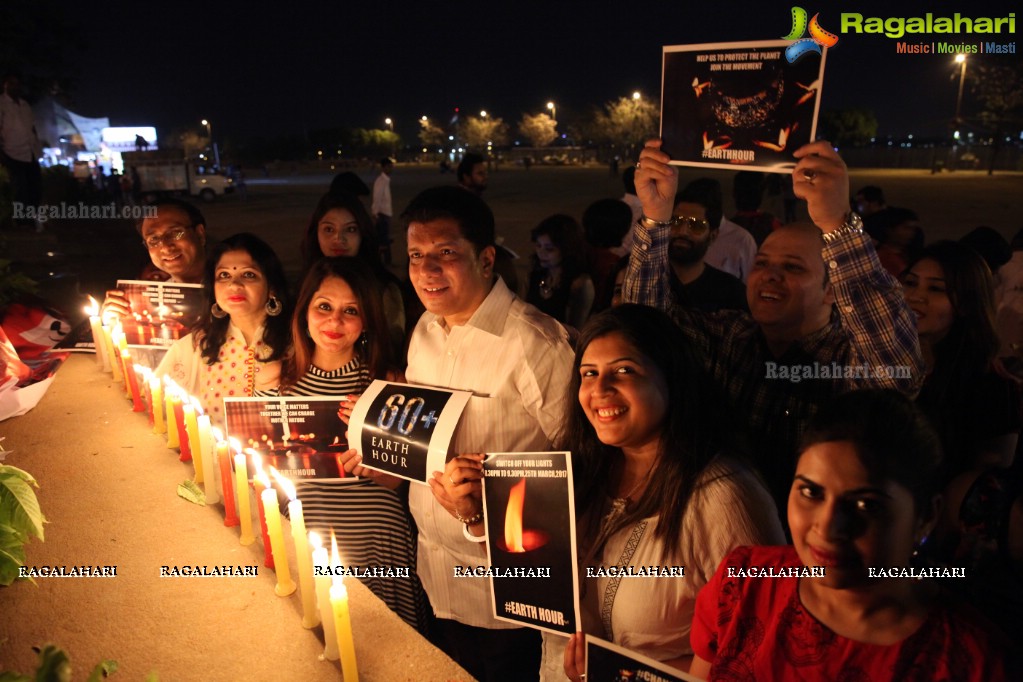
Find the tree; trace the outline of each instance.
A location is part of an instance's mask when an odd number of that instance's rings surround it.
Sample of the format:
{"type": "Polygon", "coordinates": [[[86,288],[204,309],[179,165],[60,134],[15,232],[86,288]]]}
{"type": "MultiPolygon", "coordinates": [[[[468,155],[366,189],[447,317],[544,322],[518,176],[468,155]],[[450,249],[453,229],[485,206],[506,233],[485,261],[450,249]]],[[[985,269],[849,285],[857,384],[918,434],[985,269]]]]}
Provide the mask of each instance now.
{"type": "Polygon", "coordinates": [[[437,126],[430,119],[420,120],[421,129],[418,134],[418,137],[423,146],[434,149],[442,147],[446,145],[448,137],[444,130],[437,126]]]}
{"type": "Polygon", "coordinates": [[[490,145],[499,146],[508,144],[508,127],[500,117],[481,117],[467,116],[459,122],[459,136],[467,146],[485,149],[490,145]]]}
{"type": "Polygon", "coordinates": [[[997,155],[1001,148],[1006,131],[1018,126],[1023,118],[1023,62],[1002,60],[984,62],[977,59],[978,63],[970,64],[972,73],[968,73],[968,79],[971,83],[971,89],[983,107],[977,118],[980,122],[992,135],[992,150],[989,161],[988,174],[992,175],[997,155]]]}
{"type": "Polygon", "coordinates": [[[391,130],[355,128],[353,132],[353,142],[361,152],[375,154],[393,154],[400,142],[400,137],[391,130]]]}
{"type": "Polygon", "coordinates": [[[588,133],[599,144],[605,144],[622,147],[625,155],[631,157],[637,149],[641,148],[646,140],[657,134],[659,122],[659,106],[657,101],[644,98],[620,97],[618,100],[607,102],[603,109],[595,112],[588,133]]]}
{"type": "Polygon", "coordinates": [[[870,110],[853,108],[841,110],[830,110],[823,112],[820,117],[820,135],[838,147],[851,146],[861,146],[866,144],[877,134],[878,122],[874,112],[870,110]]]}
{"type": "Polygon", "coordinates": [[[518,126],[518,130],[529,142],[531,146],[536,147],[547,146],[557,138],[556,121],[544,112],[535,115],[523,114],[518,126]]]}

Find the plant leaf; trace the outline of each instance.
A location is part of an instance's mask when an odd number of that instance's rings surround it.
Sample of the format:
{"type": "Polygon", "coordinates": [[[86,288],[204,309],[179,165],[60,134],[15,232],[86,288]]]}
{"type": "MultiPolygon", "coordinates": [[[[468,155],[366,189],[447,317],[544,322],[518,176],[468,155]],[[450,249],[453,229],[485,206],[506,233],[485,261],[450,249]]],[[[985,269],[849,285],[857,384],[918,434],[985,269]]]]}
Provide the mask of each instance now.
{"type": "Polygon", "coordinates": [[[19,568],[25,564],[26,557],[22,543],[15,538],[11,541],[11,536],[4,537],[0,535],[0,586],[10,586],[19,576],[19,568]]]}
{"type": "Polygon", "coordinates": [[[36,682],[71,682],[71,671],[70,659],[66,652],[52,644],[47,644],[39,653],[39,667],[36,672],[36,682]]]}
{"type": "Polygon", "coordinates": [[[17,468],[0,464],[0,523],[12,526],[27,537],[34,536],[44,540],[43,525],[45,521],[32,485],[36,482],[31,476],[17,468]]]}
{"type": "Polygon", "coordinates": [[[87,679],[87,682],[100,682],[105,679],[116,671],[118,667],[117,661],[112,660],[104,660],[94,668],[87,679]]]}
{"type": "Polygon", "coordinates": [[[32,678],[14,672],[8,671],[0,673],[0,682],[32,682],[32,678]]]}
{"type": "Polygon", "coordinates": [[[188,480],[178,485],[177,490],[177,494],[181,497],[200,506],[205,506],[205,495],[202,489],[193,481],[188,480]]]}

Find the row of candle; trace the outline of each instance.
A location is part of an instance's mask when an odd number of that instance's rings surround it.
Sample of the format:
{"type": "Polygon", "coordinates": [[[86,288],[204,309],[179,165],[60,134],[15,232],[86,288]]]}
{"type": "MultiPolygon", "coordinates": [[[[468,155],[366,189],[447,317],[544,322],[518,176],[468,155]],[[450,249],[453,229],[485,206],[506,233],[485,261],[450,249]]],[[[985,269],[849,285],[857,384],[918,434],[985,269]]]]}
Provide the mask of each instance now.
{"type": "MultiPolygon", "coordinates": [[[[115,383],[124,382],[126,396],[131,397],[134,412],[146,411],[155,434],[167,433],[167,447],[180,449],[182,461],[193,461],[196,483],[203,483],[207,503],[220,502],[218,487],[224,492],[225,526],[240,525],[240,544],[247,545],[254,543],[248,481],[248,461],[237,439],[226,441],[219,429],[213,428],[198,402],[168,377],[159,378],[149,368],[133,363],[120,324],[107,325],[97,316],[98,307],[93,299],[93,310],[88,309],[99,367],[114,374],[115,383]],[[231,484],[230,449],[235,449],[235,485],[231,484]]],[[[323,622],[325,641],[324,659],[341,661],[345,682],[357,682],[358,677],[347,592],[342,576],[327,576],[322,568],[328,566],[327,552],[316,533],[306,533],[302,504],[292,483],[271,466],[269,471],[290,500],[288,508],[299,576],[303,612],[302,625],[309,629],[323,622]],[[314,565],[320,567],[322,575],[314,575],[314,565]]],[[[265,471],[259,453],[249,449],[255,469],[254,484],[264,546],[265,564],[276,571],[275,593],[282,597],[290,596],[297,588],[290,574],[277,493],[265,471]]],[[[340,566],[340,556],[332,532],[332,566],[340,566]]]]}

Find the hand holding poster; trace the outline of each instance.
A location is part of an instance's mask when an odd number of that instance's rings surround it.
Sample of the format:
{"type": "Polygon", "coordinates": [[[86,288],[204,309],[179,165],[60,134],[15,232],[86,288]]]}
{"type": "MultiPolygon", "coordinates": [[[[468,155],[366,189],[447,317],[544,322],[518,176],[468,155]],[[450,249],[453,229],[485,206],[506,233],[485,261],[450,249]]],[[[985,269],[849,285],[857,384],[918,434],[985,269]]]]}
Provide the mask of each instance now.
{"type": "Polygon", "coordinates": [[[486,522],[494,614],[496,618],[538,629],[569,635],[580,629],[578,571],[575,528],[574,501],[570,452],[547,452],[543,453],[492,453],[484,462],[483,496],[484,516],[486,522]]]}
{"type": "Polygon", "coordinates": [[[129,346],[145,346],[168,347],[177,340],[187,335],[199,316],[202,303],[202,286],[197,284],[125,280],[118,280],[117,287],[123,291],[130,308],[130,313],[122,317],[120,321],[129,346]]]}
{"type": "Polygon", "coordinates": [[[428,476],[435,471],[443,471],[447,460],[450,443],[459,419],[471,395],[467,392],[375,380],[359,399],[352,412],[348,431],[351,444],[362,456],[362,466],[426,485],[428,476]]]}
{"type": "Polygon", "coordinates": [[[697,678],[691,676],[679,670],[594,636],[586,634],[586,682],[699,682],[697,678]]]}
{"type": "Polygon", "coordinates": [[[664,151],[671,156],[673,164],[704,166],[733,169],[751,168],[778,173],[790,172],[794,164],[793,151],[815,139],[826,52],[820,55],[810,54],[790,64],[785,55],[788,40],[668,46],[663,49],[661,132],[664,151]]]}

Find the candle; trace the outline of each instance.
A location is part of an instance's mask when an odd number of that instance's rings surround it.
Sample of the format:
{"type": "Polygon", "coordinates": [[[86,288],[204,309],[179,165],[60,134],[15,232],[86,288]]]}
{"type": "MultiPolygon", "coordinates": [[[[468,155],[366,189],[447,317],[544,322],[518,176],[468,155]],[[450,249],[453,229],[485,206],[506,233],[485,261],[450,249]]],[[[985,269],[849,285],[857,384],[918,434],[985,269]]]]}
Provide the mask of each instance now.
{"type": "Polygon", "coordinates": [[[256,493],[257,509],[257,516],[259,520],[264,547],[264,565],[269,568],[273,569],[275,567],[273,554],[267,527],[265,520],[265,513],[263,508],[262,493],[265,487],[260,476],[263,474],[261,458],[258,452],[250,448],[245,451],[252,456],[254,470],[253,481],[253,485],[256,493]]]}
{"type": "Polygon", "coordinates": [[[182,409],[187,437],[188,453],[186,458],[185,439],[181,439],[182,444],[181,451],[181,461],[186,461],[190,458],[193,463],[196,483],[203,483],[203,474],[202,457],[197,418],[197,403],[193,397],[183,403],[182,409]]]}
{"type": "Polygon", "coordinates": [[[145,406],[142,400],[137,375],[137,366],[132,361],[130,353],[126,350],[122,350],[121,355],[124,365],[125,376],[126,376],[130,394],[133,404],[133,412],[140,412],[145,410],[145,406]]]}
{"type": "MultiPolygon", "coordinates": [[[[358,675],[353,637],[351,625],[347,591],[343,581],[343,576],[333,576],[330,591],[330,598],[341,661],[344,682],[358,682],[358,675]]],[[[341,564],[335,538],[332,533],[332,563],[334,568],[338,568],[341,564]]]]}
{"type": "Polygon", "coordinates": [[[320,570],[315,576],[316,595],[322,623],[325,643],[323,657],[324,659],[334,661],[339,659],[338,642],[334,626],[334,622],[329,593],[331,580],[324,570],[329,566],[329,558],[327,549],[322,546],[322,542],[318,534],[314,532],[309,532],[309,542],[313,549],[312,559],[314,564],[320,570]]]}
{"type": "Polygon", "coordinates": [[[172,449],[179,447],[179,441],[176,415],[180,410],[180,399],[178,396],[179,389],[174,381],[169,378],[165,377],[165,406],[167,433],[167,446],[172,449]]]}
{"type": "Polygon", "coordinates": [[[301,590],[301,597],[303,609],[303,616],[302,625],[306,628],[313,628],[321,621],[316,606],[316,596],[313,581],[313,573],[311,557],[306,530],[302,502],[297,499],[297,491],[291,481],[281,475],[274,467],[270,467],[271,474],[288,497],[290,501],[288,506],[291,531],[295,548],[297,568],[301,590]]]}
{"type": "MultiPolygon", "coordinates": [[[[249,497],[247,471],[245,455],[239,452],[235,457],[235,480],[241,526],[240,545],[251,545],[254,541],[252,527],[251,510],[249,497]]],[[[233,438],[232,446],[238,443],[233,438]]],[[[236,450],[240,450],[240,446],[236,446],[236,450]]]]}
{"type": "Polygon", "coordinates": [[[264,516],[269,535],[277,579],[275,594],[280,597],[290,596],[296,589],[296,584],[291,577],[286,547],[284,543],[281,518],[277,494],[265,472],[261,471],[259,477],[264,488],[261,493],[264,516]]]}
{"type": "Polygon", "coordinates": [[[90,305],[85,307],[85,311],[89,318],[90,325],[96,357],[97,366],[103,371],[110,371],[109,358],[105,348],[105,341],[102,328],[102,321],[99,315],[99,303],[91,296],[89,295],[90,305]]]}
{"type": "Polygon", "coordinates": [[[164,418],[164,408],[163,387],[159,378],[154,374],[150,373],[148,382],[150,391],[151,414],[153,418],[153,433],[160,434],[167,432],[167,427],[164,418]]]}
{"type": "Polygon", "coordinates": [[[206,502],[212,504],[220,501],[220,496],[217,489],[214,462],[214,444],[209,415],[204,414],[196,401],[197,419],[199,441],[200,459],[202,463],[202,469],[204,480],[204,487],[206,502]]]}
{"type": "Polygon", "coordinates": [[[179,388],[173,404],[178,440],[177,444],[180,452],[180,461],[184,462],[191,460],[189,437],[186,427],[184,409],[188,396],[186,392],[179,388]]]}
{"type": "Polygon", "coordinates": [[[103,328],[103,335],[105,342],[105,346],[109,357],[110,367],[115,383],[123,380],[123,374],[119,360],[119,355],[115,350],[113,335],[113,329],[105,325],[103,328]]]}
{"type": "Polygon", "coordinates": [[[214,427],[212,430],[213,436],[216,441],[216,452],[215,457],[217,461],[220,485],[223,493],[225,512],[225,518],[224,525],[228,527],[237,526],[239,522],[235,507],[235,499],[231,475],[229,448],[228,442],[224,440],[220,430],[214,427]]]}
{"type": "Polygon", "coordinates": [[[112,334],[115,356],[121,359],[122,381],[123,379],[126,398],[131,396],[128,375],[129,366],[124,363],[123,356],[124,352],[128,350],[126,338],[124,334],[122,325],[119,321],[115,326],[112,334]]]}

